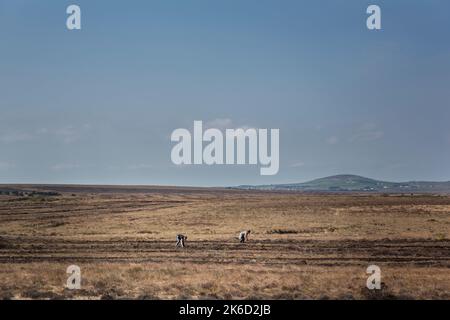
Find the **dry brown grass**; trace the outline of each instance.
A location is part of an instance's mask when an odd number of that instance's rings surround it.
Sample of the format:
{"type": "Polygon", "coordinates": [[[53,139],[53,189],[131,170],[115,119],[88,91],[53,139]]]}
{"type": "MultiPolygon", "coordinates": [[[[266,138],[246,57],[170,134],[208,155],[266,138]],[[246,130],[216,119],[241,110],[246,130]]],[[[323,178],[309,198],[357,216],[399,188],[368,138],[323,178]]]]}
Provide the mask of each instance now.
{"type": "Polygon", "coordinates": [[[407,298],[450,299],[450,197],[427,195],[408,196],[394,195],[325,195],[168,188],[141,190],[115,188],[111,190],[73,187],[57,197],[20,198],[0,196],[0,298],[40,299],[73,298],[93,299],[104,298],[174,299],[179,298],[225,298],[326,299],[407,298]],[[376,292],[365,289],[366,269],[369,264],[378,264],[382,270],[383,290],[376,292]],[[82,290],[65,290],[66,269],[69,264],[78,264],[82,270],[82,290]],[[177,232],[189,235],[188,248],[176,249],[174,239],[177,232]],[[242,245],[236,239],[238,231],[252,229],[250,242],[242,245]]]}

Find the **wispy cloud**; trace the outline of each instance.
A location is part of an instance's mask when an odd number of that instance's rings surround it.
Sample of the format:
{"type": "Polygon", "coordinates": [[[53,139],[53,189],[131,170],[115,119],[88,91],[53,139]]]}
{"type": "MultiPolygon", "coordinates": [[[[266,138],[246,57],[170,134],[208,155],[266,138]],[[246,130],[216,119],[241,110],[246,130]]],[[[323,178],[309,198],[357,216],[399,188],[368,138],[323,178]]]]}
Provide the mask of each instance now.
{"type": "Polygon", "coordinates": [[[16,165],[12,163],[8,162],[0,161],[0,170],[5,170],[10,169],[16,167],[16,165]]]}
{"type": "Polygon", "coordinates": [[[81,126],[76,126],[70,125],[63,127],[57,129],[52,131],[48,131],[49,133],[54,135],[60,138],[64,143],[69,144],[74,142],[80,139],[81,138],[83,134],[90,130],[91,126],[89,124],[85,124],[81,126]]]}
{"type": "Polygon", "coordinates": [[[132,170],[141,170],[150,169],[154,168],[154,166],[150,164],[132,164],[127,167],[127,169],[132,170]]]}
{"type": "Polygon", "coordinates": [[[220,130],[230,129],[233,128],[233,122],[231,119],[227,118],[218,118],[208,121],[204,124],[205,128],[216,128],[220,130]]]}
{"type": "Polygon", "coordinates": [[[12,143],[23,142],[42,139],[43,138],[47,138],[50,136],[54,137],[64,143],[69,144],[78,140],[86,133],[92,128],[89,124],[85,124],[80,126],[69,125],[56,128],[48,128],[44,127],[33,130],[27,131],[17,131],[5,132],[0,134],[0,142],[5,143],[12,143]]]}
{"type": "Polygon", "coordinates": [[[336,136],[330,136],[330,137],[326,139],[326,142],[331,145],[337,144],[339,142],[339,138],[336,136]]]}
{"type": "Polygon", "coordinates": [[[297,162],[290,165],[290,167],[295,168],[303,167],[305,164],[306,163],[299,161],[301,162],[297,162]]]}
{"type": "Polygon", "coordinates": [[[384,132],[377,127],[377,125],[371,123],[367,123],[358,128],[354,134],[350,137],[349,141],[352,142],[360,142],[358,141],[366,142],[373,141],[381,139],[384,135],[384,132]]]}
{"type": "Polygon", "coordinates": [[[56,164],[51,167],[52,170],[57,171],[71,170],[80,168],[82,167],[78,164],[74,163],[62,163],[60,164],[56,164]]]}
{"type": "Polygon", "coordinates": [[[241,129],[245,130],[250,129],[255,129],[255,127],[247,124],[243,124],[239,125],[235,124],[233,120],[229,118],[217,118],[212,120],[204,122],[203,127],[204,125],[204,129],[214,128],[219,130],[224,131],[227,129],[241,129]]]}
{"type": "Polygon", "coordinates": [[[33,135],[30,134],[25,132],[9,132],[11,133],[6,133],[1,135],[0,137],[0,141],[4,143],[11,143],[20,142],[29,141],[33,139],[33,135]]]}

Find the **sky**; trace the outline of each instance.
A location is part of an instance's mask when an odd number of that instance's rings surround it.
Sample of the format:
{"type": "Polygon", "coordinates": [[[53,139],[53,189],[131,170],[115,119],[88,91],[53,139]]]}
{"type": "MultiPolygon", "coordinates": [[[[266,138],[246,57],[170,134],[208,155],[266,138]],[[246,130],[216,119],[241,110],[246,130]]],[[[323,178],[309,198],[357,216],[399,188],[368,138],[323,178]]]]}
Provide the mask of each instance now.
{"type": "Polygon", "coordinates": [[[64,1],[0,0],[0,183],[48,183],[224,186],[300,182],[335,174],[354,174],[391,181],[429,180],[450,181],[450,2],[446,0],[409,1],[319,0],[204,0],[64,1]],[[206,125],[220,128],[278,128],[280,132],[280,168],[277,175],[260,176],[260,165],[177,166],[172,163],[170,134],[177,128],[192,129],[194,120],[202,120],[206,125]],[[66,29],[66,8],[72,4],[80,5],[82,30],[66,29]],[[379,5],[382,13],[382,30],[367,30],[367,8],[371,4],[379,5]]]}

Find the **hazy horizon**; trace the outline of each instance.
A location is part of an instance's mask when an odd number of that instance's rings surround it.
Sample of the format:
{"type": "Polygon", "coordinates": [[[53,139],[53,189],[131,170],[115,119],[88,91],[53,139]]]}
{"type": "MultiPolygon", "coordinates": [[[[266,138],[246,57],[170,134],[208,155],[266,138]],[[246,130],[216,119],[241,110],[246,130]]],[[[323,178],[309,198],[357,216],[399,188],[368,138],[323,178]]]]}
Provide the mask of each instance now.
{"type": "MultiPolygon", "coordinates": [[[[75,185],[98,186],[122,186],[126,187],[130,186],[145,187],[159,186],[164,187],[196,187],[203,188],[201,187],[210,188],[235,187],[240,186],[251,185],[255,185],[253,184],[227,185],[206,185],[202,186],[188,185],[182,185],[160,184],[157,185],[153,184],[107,184],[89,183],[85,184],[73,183],[56,183],[54,184],[50,183],[41,182],[37,183],[0,183],[0,185],[45,185],[75,185]]],[[[378,181],[398,183],[417,182],[443,183],[450,182],[450,180],[405,180],[401,181],[385,180],[375,178],[345,173],[344,174],[340,174],[329,176],[318,177],[316,178],[303,181],[294,181],[279,183],[271,183],[270,185],[286,184],[290,184],[305,183],[324,178],[327,178],[339,176],[357,176],[362,178],[366,178],[378,181]]]]}

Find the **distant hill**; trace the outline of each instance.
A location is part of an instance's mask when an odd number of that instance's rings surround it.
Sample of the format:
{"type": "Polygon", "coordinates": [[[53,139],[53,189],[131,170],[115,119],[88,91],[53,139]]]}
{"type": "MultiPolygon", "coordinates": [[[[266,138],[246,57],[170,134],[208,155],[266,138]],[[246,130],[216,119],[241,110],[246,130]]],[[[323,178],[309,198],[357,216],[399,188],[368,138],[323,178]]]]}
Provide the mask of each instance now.
{"type": "Polygon", "coordinates": [[[355,175],[338,175],[326,177],[302,183],[263,185],[242,185],[237,187],[238,189],[257,190],[272,190],[307,191],[330,192],[370,192],[423,193],[450,193],[450,181],[444,182],[431,182],[421,181],[399,182],[390,182],[377,180],[355,175]]]}

